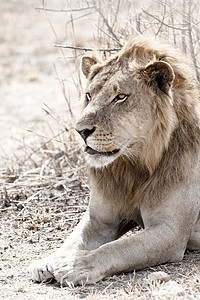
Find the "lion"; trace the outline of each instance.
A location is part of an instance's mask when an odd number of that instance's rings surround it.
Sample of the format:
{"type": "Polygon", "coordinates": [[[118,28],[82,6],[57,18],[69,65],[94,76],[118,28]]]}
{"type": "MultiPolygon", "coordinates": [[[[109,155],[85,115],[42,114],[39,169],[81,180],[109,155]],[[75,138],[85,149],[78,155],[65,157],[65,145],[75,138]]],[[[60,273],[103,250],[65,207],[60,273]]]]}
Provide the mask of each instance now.
{"type": "Polygon", "coordinates": [[[33,262],[30,267],[30,275],[33,281],[40,282],[54,278],[63,286],[69,285],[93,284],[105,277],[115,274],[182,260],[186,249],[200,250],[200,181],[199,177],[200,123],[199,94],[193,71],[185,57],[176,50],[158,41],[142,36],[130,38],[120,51],[106,60],[99,58],[96,54],[82,59],[82,70],[87,79],[82,116],[76,124],[76,129],[85,142],[86,161],[88,165],[91,190],[89,206],[82,220],[60,248],[47,258],[33,262]],[[136,234],[120,237],[137,226],[144,228],[136,234]]]}

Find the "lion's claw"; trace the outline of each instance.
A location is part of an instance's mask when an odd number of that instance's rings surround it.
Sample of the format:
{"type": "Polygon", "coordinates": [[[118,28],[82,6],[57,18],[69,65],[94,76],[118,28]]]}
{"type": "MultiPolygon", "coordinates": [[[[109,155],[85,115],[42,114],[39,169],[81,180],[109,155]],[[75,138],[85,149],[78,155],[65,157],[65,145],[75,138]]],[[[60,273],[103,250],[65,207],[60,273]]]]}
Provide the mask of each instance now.
{"type": "Polygon", "coordinates": [[[45,282],[55,277],[53,275],[53,270],[51,266],[46,259],[44,260],[39,260],[32,262],[29,268],[29,272],[31,279],[35,282],[45,282]]]}

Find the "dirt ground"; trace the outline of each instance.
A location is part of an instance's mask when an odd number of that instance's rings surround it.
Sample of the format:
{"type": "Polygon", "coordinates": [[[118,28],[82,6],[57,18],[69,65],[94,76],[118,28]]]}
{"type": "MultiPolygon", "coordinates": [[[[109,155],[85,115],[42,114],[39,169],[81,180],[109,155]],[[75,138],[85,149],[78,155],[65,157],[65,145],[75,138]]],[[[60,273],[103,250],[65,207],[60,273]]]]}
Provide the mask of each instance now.
{"type": "MultiPolygon", "coordinates": [[[[75,87],[72,76],[74,65],[72,59],[67,61],[69,67],[67,71],[60,59],[60,52],[52,44],[63,41],[65,33],[63,29],[66,15],[58,14],[46,15],[35,9],[40,3],[36,1],[1,0],[0,21],[0,122],[1,126],[0,135],[0,169],[1,173],[0,182],[0,241],[0,299],[42,299],[78,299],[82,298],[91,299],[200,299],[200,252],[187,252],[182,262],[164,265],[146,270],[113,276],[105,279],[94,285],[71,288],[61,288],[57,283],[53,282],[46,284],[35,284],[29,279],[28,268],[31,261],[45,256],[59,246],[77,223],[85,210],[88,202],[89,192],[87,182],[87,175],[82,154],[73,129],[73,120],[70,115],[58,77],[66,78],[66,89],[73,101],[73,107],[76,114],[75,119],[78,114],[78,94],[75,87]],[[151,274],[160,271],[165,272],[165,278],[159,281],[151,281],[151,274]],[[57,36],[53,34],[48,17],[54,26],[57,36]]],[[[58,7],[62,7],[67,2],[58,0],[58,7]]],[[[90,38],[89,32],[86,38],[90,38]]]]}

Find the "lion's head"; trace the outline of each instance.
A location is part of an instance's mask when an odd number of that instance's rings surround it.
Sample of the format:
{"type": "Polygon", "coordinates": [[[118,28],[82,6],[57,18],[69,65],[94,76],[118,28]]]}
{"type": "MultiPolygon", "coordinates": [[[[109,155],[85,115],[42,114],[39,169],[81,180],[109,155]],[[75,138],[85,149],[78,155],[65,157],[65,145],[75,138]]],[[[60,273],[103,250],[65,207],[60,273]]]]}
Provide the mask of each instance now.
{"type": "MultiPolygon", "coordinates": [[[[87,83],[85,95],[85,107],[81,118],[77,123],[76,128],[83,138],[86,145],[86,161],[92,167],[101,168],[110,164],[120,157],[129,159],[134,162],[138,161],[152,172],[159,162],[164,151],[168,149],[171,137],[185,117],[186,124],[192,115],[185,116],[188,107],[191,107],[197,97],[193,95],[196,90],[194,86],[192,76],[184,64],[179,59],[178,53],[155,42],[150,42],[145,38],[138,37],[130,39],[120,52],[105,61],[101,61],[96,56],[82,58],[82,70],[87,79],[87,83]]],[[[193,119],[195,117],[195,108],[192,108],[193,119]]]]}

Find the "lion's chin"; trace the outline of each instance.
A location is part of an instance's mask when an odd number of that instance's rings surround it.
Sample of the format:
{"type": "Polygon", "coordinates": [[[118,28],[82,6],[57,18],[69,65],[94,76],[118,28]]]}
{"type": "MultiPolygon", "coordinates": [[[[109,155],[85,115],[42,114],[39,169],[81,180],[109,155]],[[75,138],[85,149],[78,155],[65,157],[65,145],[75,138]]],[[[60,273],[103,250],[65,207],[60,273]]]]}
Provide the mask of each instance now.
{"type": "Polygon", "coordinates": [[[120,151],[116,151],[118,152],[108,155],[104,155],[99,153],[93,154],[95,153],[91,154],[87,153],[85,157],[86,158],[86,162],[88,165],[88,166],[93,168],[100,169],[107,166],[113,162],[118,156],[117,153],[120,151]]]}

